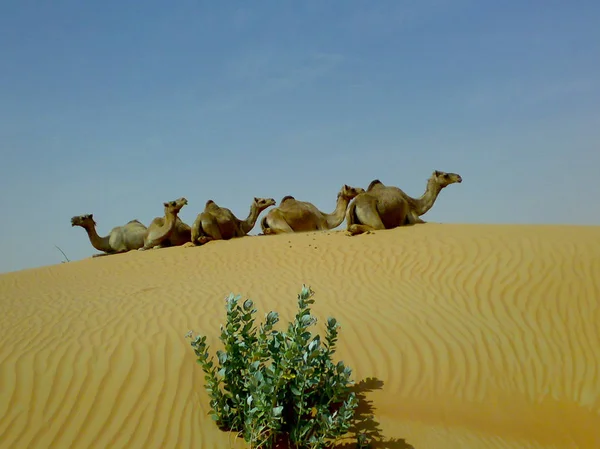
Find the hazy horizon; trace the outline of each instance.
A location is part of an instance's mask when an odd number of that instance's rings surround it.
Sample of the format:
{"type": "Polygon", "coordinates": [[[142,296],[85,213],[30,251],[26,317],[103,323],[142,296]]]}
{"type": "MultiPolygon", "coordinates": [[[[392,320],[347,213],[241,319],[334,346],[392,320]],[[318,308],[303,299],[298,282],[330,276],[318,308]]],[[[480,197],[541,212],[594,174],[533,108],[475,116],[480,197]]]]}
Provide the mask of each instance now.
{"type": "MultiPolygon", "coordinates": [[[[330,213],[334,208],[336,195],[343,184],[365,187],[375,178],[419,197],[434,169],[459,173],[464,182],[444,189],[425,221],[451,223],[600,224],[598,175],[600,131],[600,3],[508,2],[497,4],[468,1],[381,1],[371,4],[352,0],[342,3],[265,1],[259,4],[192,2],[108,2],[87,4],[67,0],[44,4],[25,1],[0,4],[0,76],[0,146],[2,151],[0,208],[5,212],[0,235],[0,273],[58,263],[63,259],[55,244],[74,261],[96,253],[83,229],[71,226],[70,217],[93,212],[100,236],[134,218],[148,225],[154,217],[162,215],[163,203],[185,195],[189,202],[179,216],[190,225],[209,198],[245,219],[253,198],[292,195],[330,213]]],[[[261,231],[258,222],[251,234],[261,231]]]]}

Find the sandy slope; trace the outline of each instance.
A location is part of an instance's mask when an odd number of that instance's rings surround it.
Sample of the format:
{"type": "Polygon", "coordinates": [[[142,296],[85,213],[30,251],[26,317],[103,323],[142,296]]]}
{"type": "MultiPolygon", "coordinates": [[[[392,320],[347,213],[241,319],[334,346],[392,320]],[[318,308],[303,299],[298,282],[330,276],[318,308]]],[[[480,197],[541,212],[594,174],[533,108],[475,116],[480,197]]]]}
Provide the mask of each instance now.
{"type": "Polygon", "coordinates": [[[429,224],[349,238],[340,232],[283,236],[248,237],[228,242],[213,242],[201,248],[174,248],[99,258],[0,275],[0,448],[224,448],[232,436],[218,431],[209,418],[203,376],[184,334],[191,329],[209,334],[213,349],[224,314],[223,297],[232,291],[255,300],[261,318],[268,310],[277,309],[285,321],[292,316],[302,282],[316,290],[315,314],[322,320],[333,314],[342,324],[338,356],[353,368],[356,381],[366,379],[363,410],[372,406],[381,443],[375,447],[428,449],[477,448],[600,448],[600,227],[443,225],[429,224]]]}

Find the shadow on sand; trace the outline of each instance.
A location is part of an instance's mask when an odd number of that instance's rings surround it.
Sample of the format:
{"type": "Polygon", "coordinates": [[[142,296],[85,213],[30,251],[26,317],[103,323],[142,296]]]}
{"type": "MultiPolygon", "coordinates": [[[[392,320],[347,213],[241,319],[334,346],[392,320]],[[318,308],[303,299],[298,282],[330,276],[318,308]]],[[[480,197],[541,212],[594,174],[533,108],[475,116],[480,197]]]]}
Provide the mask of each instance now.
{"type": "MultiPolygon", "coordinates": [[[[350,388],[350,391],[354,392],[358,400],[358,405],[355,411],[354,423],[349,430],[348,435],[341,440],[345,441],[328,447],[332,449],[417,449],[409,444],[404,439],[396,438],[386,439],[382,436],[380,425],[375,419],[374,415],[375,409],[372,401],[367,399],[366,394],[375,390],[382,389],[384,382],[376,378],[365,378],[350,388]],[[358,444],[360,439],[362,444],[358,444]]],[[[290,449],[292,446],[285,436],[281,435],[279,439],[273,446],[274,449],[290,449]]]]}
{"type": "Polygon", "coordinates": [[[394,438],[390,439],[385,439],[381,432],[380,424],[376,421],[374,416],[375,410],[373,402],[367,399],[366,393],[383,388],[383,381],[376,378],[366,378],[354,385],[351,389],[356,395],[358,402],[358,406],[355,412],[354,423],[349,432],[353,441],[335,445],[333,449],[347,449],[366,448],[373,449],[377,448],[386,449],[417,449],[409,444],[403,439],[394,438]],[[360,435],[363,435],[362,440],[364,442],[362,446],[358,445],[357,441],[360,435]]]}

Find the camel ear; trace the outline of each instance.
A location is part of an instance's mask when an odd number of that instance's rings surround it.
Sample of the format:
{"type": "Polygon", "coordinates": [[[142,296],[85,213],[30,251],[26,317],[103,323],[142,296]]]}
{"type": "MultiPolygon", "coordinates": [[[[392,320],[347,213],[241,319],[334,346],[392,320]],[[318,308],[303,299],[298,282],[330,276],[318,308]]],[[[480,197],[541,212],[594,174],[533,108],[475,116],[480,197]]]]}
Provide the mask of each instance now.
{"type": "Polygon", "coordinates": [[[258,198],[256,197],[254,197],[254,202],[258,202],[258,198]]]}
{"type": "Polygon", "coordinates": [[[348,190],[351,188],[346,184],[343,185],[344,189],[348,190]]]}
{"type": "Polygon", "coordinates": [[[163,203],[164,207],[168,207],[169,203],[167,202],[165,202],[163,203]]]}
{"type": "Polygon", "coordinates": [[[441,175],[441,172],[439,170],[435,170],[434,173],[435,176],[437,177],[441,175]]]}

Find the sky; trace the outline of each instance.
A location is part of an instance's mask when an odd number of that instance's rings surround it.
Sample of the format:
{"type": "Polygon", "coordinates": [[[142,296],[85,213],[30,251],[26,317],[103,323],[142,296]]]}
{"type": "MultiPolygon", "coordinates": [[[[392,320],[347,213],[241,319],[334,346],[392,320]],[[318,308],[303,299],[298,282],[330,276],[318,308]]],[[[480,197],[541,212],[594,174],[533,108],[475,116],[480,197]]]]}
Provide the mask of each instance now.
{"type": "MultiPolygon", "coordinates": [[[[102,2],[20,0],[0,3],[0,273],[59,263],[64,259],[57,246],[75,261],[96,253],[82,228],[70,226],[70,217],[93,212],[100,236],[134,218],[148,224],[163,213],[163,203],[184,196],[189,200],[179,216],[190,225],[209,198],[245,219],[253,198],[292,195],[330,213],[342,184],[365,187],[374,179],[402,188],[407,194],[420,197],[433,170],[460,173],[464,183],[447,187],[423,220],[443,223],[600,224],[600,2],[543,0],[498,2],[469,0],[287,1],[155,1],[106,0],[102,2]]],[[[251,234],[261,232],[258,222],[251,234]]]]}

